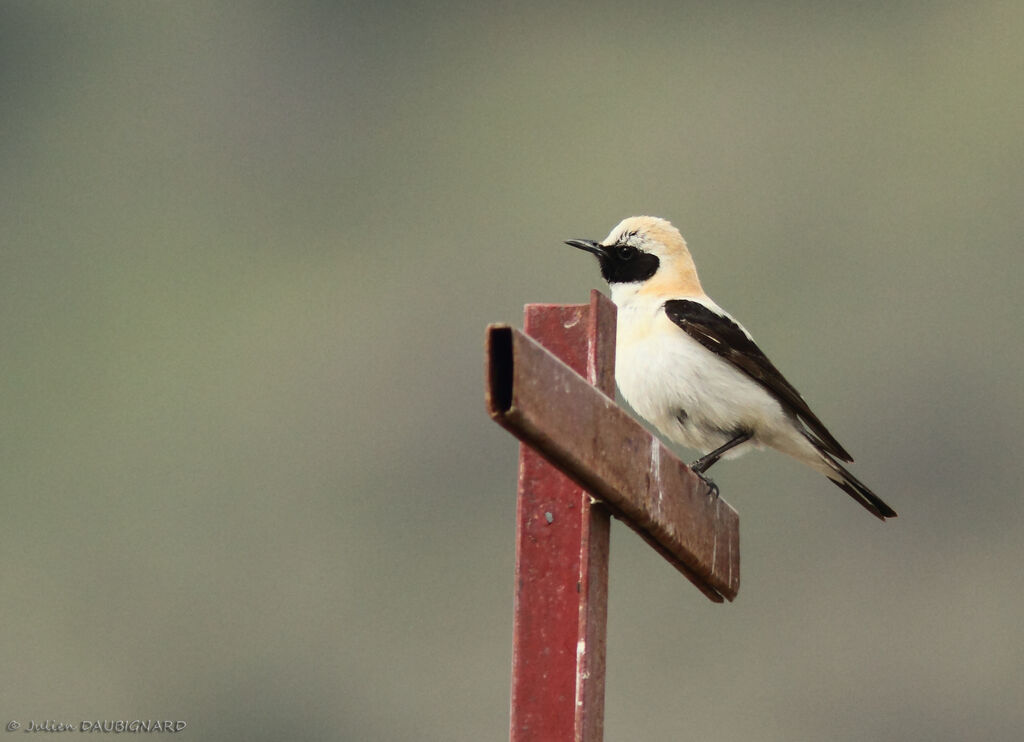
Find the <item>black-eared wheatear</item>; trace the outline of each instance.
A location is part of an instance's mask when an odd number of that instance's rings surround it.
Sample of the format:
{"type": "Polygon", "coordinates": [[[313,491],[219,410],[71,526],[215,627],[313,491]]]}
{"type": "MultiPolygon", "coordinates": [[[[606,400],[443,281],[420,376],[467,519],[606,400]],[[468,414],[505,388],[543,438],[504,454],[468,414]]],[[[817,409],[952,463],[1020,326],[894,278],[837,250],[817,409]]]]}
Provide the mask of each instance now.
{"type": "Polygon", "coordinates": [[[839,463],[853,460],[807,405],[803,398],[761,351],[748,332],[704,292],[688,247],[677,229],[665,219],[641,216],[624,219],[603,242],[570,239],[566,244],[595,254],[618,311],[615,378],[623,397],[641,415],[670,440],[705,453],[690,467],[701,476],[720,458],[734,456],[753,447],[772,447],[819,471],[879,519],[897,517],[897,513],[839,463]]]}

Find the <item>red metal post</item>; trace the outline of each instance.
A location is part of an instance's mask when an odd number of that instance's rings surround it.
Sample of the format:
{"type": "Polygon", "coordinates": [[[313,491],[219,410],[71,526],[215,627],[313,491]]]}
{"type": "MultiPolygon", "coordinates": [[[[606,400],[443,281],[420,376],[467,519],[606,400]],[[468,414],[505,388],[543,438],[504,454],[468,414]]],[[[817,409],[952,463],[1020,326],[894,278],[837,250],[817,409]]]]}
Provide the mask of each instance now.
{"type": "Polygon", "coordinates": [[[485,399],[491,417],[600,502],[649,543],[713,602],[736,599],[740,581],[739,514],[669,449],[613,401],[530,336],[505,325],[489,325],[487,333],[487,388],[485,399]]]}
{"type": "MultiPolygon", "coordinates": [[[[609,531],[610,512],[527,445],[520,446],[514,609],[510,742],[601,742],[603,730],[609,531]]],[[[594,290],[589,305],[527,305],[523,330],[610,397],[614,394],[615,308],[606,297],[594,290]]]]}

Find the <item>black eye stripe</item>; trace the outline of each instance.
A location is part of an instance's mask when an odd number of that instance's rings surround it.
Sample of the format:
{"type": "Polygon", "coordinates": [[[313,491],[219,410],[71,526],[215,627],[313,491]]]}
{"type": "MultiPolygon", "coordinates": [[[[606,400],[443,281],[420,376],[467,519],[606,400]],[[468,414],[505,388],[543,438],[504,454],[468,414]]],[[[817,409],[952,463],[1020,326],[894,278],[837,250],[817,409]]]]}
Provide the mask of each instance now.
{"type": "Polygon", "coordinates": [[[602,275],[609,284],[642,282],[650,278],[656,273],[659,266],[659,259],[655,255],[641,251],[632,246],[624,245],[615,246],[614,251],[599,258],[602,275]],[[629,250],[629,257],[624,257],[622,253],[624,249],[629,250]]]}

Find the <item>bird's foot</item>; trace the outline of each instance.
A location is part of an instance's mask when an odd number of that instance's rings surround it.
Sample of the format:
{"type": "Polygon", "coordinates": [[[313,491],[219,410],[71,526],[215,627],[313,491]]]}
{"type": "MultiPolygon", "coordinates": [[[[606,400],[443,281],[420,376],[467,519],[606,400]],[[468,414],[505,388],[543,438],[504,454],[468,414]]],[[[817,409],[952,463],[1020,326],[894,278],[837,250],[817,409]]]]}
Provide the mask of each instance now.
{"type": "Polygon", "coordinates": [[[715,482],[705,476],[701,473],[697,472],[697,475],[701,480],[708,488],[711,492],[713,498],[716,499],[719,497],[719,487],[715,483],[715,482]]]}

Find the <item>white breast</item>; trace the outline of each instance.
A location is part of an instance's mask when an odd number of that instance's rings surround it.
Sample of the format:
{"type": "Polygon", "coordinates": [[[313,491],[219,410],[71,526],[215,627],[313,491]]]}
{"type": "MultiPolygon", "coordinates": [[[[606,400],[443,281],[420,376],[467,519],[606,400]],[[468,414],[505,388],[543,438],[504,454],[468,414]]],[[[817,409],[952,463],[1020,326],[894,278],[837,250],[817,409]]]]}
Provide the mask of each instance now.
{"type": "MultiPolygon", "coordinates": [[[[713,450],[745,430],[754,433],[752,445],[769,444],[777,431],[793,428],[781,407],[766,390],[732,365],[704,347],[668,319],[663,309],[664,299],[647,299],[635,293],[619,306],[616,359],[616,381],[623,396],[631,406],[669,439],[701,452],[713,450]]],[[[704,302],[717,311],[722,311],[711,302],[704,302]]],[[[735,449],[737,453],[747,448],[748,444],[735,449]]]]}

